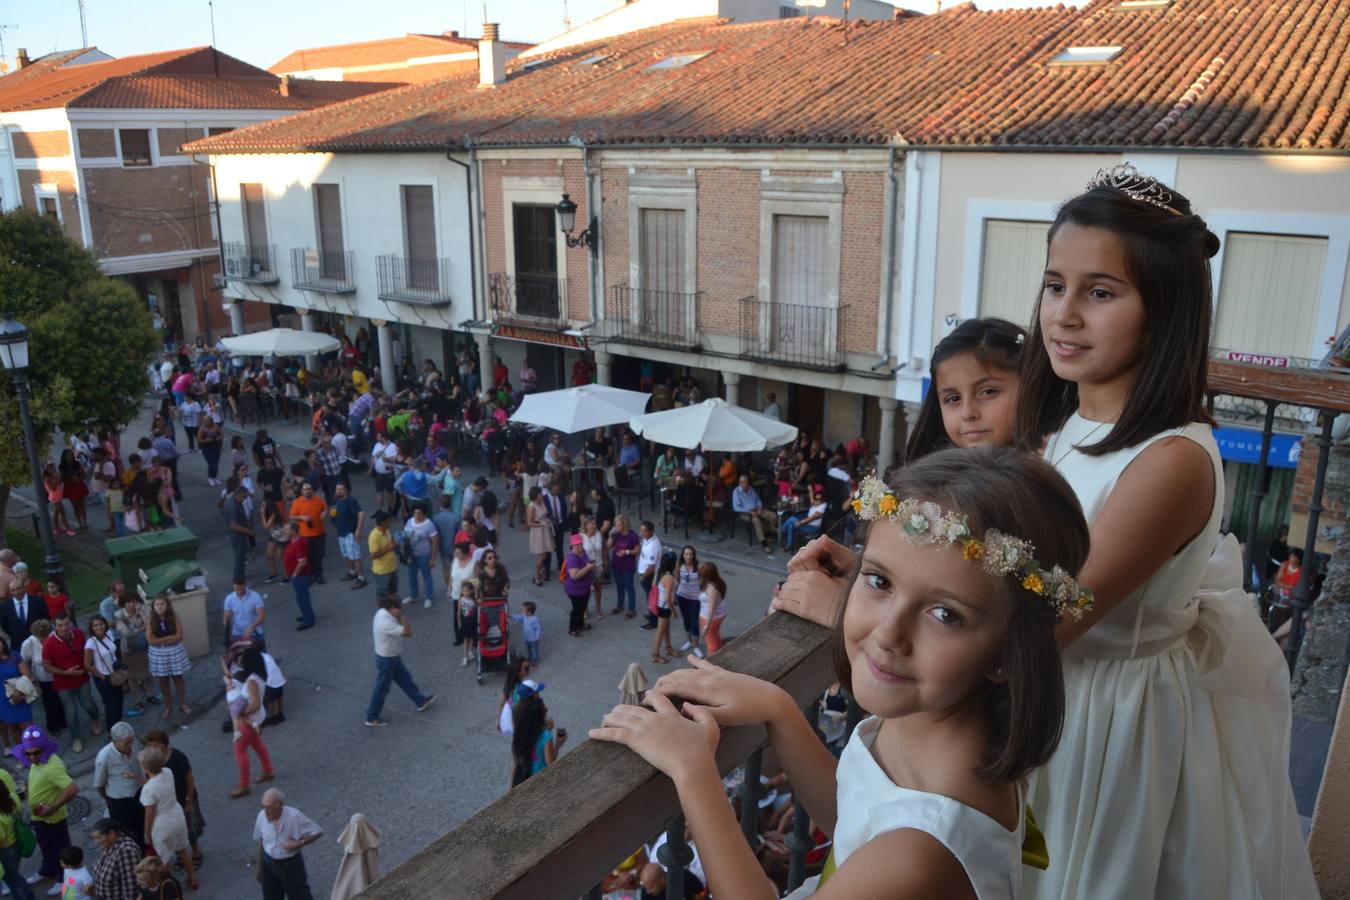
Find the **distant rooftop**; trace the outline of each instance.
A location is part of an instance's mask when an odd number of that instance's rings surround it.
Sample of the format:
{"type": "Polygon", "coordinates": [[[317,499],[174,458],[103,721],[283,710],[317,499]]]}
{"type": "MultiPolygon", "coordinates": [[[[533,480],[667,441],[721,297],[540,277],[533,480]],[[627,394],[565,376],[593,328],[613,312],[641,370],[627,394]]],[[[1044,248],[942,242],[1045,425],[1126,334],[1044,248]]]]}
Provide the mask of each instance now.
{"type": "MultiPolygon", "coordinates": [[[[402,36],[296,50],[268,68],[274,74],[295,74],[304,77],[337,80],[381,80],[414,83],[477,70],[478,38],[462,36],[456,30],[441,34],[407,34],[402,36]]],[[[506,47],[519,51],[530,47],[528,43],[502,42],[506,47]]]]}

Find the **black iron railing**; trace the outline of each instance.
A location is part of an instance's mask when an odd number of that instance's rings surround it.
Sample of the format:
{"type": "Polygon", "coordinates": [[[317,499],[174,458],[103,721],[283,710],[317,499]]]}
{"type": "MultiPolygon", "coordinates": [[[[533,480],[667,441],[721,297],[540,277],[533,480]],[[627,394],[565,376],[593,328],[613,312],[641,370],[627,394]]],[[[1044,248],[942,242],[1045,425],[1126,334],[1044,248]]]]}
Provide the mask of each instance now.
{"type": "Polygon", "coordinates": [[[848,307],[816,306],[775,302],[749,297],[740,300],[740,316],[741,356],[813,369],[838,370],[845,366],[840,327],[840,313],[848,307]]]}
{"type": "Polygon", "coordinates": [[[490,305],[494,319],[515,319],[554,324],[562,322],[565,318],[565,294],[562,281],[554,276],[528,275],[523,274],[514,276],[499,272],[489,274],[489,291],[490,305]]]}
{"type": "Polygon", "coordinates": [[[393,254],[377,256],[377,274],[378,298],[382,300],[429,306],[443,306],[451,303],[450,284],[450,262],[449,258],[435,259],[413,259],[393,254]]]}
{"type": "Polygon", "coordinates": [[[261,245],[238,242],[226,242],[222,248],[224,275],[226,280],[263,284],[277,283],[279,279],[276,269],[276,252],[275,245],[261,245]]]}
{"type": "MultiPolygon", "coordinates": [[[[361,895],[373,898],[424,898],[429,884],[456,885],[455,895],[491,900],[512,898],[600,896],[596,885],[639,844],[665,832],[669,839],[657,856],[672,865],[671,884],[682,885],[678,870],[693,857],[684,839],[684,826],[673,783],[623,746],[587,741],[388,873],[361,895]]],[[[782,612],[760,621],[713,656],[718,665],[777,683],[802,706],[812,706],[832,680],[830,630],[782,612]]],[[[746,769],[739,805],[756,819],[760,751],[767,739],[763,727],[724,729],[717,750],[718,767],[724,775],[744,764],[746,769]]],[[[803,860],[809,842],[803,833],[796,842],[803,860]]],[[[807,813],[798,812],[805,833],[807,813]]],[[[793,873],[799,877],[803,870],[799,859],[793,873]]]]}
{"type": "Polygon", "coordinates": [[[348,293],[356,291],[353,255],[351,251],[318,251],[307,248],[292,248],[291,254],[292,286],[298,289],[332,293],[348,293]]]}
{"type": "Polygon", "coordinates": [[[606,306],[606,327],[610,336],[629,343],[689,349],[698,346],[697,312],[702,292],[673,292],[631,287],[627,285],[613,285],[609,290],[606,306]]]}

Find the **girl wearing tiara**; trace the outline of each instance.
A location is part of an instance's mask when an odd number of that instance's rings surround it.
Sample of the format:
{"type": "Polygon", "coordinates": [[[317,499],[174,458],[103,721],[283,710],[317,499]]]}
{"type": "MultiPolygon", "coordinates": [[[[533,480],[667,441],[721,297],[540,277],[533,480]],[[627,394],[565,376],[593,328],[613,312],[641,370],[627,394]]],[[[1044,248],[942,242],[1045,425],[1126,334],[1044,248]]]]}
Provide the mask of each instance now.
{"type": "Polygon", "coordinates": [[[661,678],[647,695],[650,706],[617,706],[589,736],[627,745],[672,778],[713,895],[748,900],[777,897],[726,802],[714,755],[721,726],[765,726],[775,753],[814,823],[833,838],[832,858],[822,875],[793,895],[829,898],[1012,898],[1022,881],[1023,778],[1053,754],[1062,723],[1063,684],[1055,623],[1082,614],[1092,602],[1070,576],[1088,555],[1088,528],[1070,488],[1047,464],[1010,448],[940,451],[901,471],[889,487],[874,478],[864,479],[853,510],[868,526],[864,550],[851,570],[834,634],[836,676],[874,716],[859,724],[837,764],[785,690],[689,656],[692,667],[661,678]]]}
{"type": "Polygon", "coordinates": [[[1212,299],[1209,261],[1220,244],[1185,198],[1127,165],[1097,175],[1085,191],[1062,206],[1051,228],[1044,280],[1022,373],[1017,437],[1027,447],[1044,447],[1044,457],[1070,482],[1091,525],[1092,551],[1080,577],[1096,594],[1093,610],[1058,627],[1066,680],[1066,725],[1057,754],[1034,779],[1029,802],[1044,828],[1051,863],[1045,872],[1028,872],[1028,894],[1038,898],[1297,898],[1317,896],[1288,778],[1290,695],[1286,664],[1242,590],[1240,554],[1233,536],[1218,541],[1224,498],[1222,466],[1204,403],[1212,299]]]}

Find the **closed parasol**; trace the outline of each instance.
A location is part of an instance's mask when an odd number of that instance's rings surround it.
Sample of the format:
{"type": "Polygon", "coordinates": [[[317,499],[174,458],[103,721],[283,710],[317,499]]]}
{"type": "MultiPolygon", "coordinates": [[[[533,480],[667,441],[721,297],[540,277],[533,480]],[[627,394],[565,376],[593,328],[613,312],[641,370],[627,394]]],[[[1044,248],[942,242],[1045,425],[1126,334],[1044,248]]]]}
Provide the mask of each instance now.
{"type": "Polygon", "coordinates": [[[624,676],[618,686],[621,694],[620,703],[627,705],[641,705],[645,693],[649,686],[648,678],[637,663],[630,663],[624,676]]]}
{"type": "Polygon", "coordinates": [[[339,837],[337,842],[343,847],[344,855],[339,866],[330,900],[349,900],[380,878],[379,846],[382,836],[381,830],[369,822],[363,814],[355,813],[339,837]]]}

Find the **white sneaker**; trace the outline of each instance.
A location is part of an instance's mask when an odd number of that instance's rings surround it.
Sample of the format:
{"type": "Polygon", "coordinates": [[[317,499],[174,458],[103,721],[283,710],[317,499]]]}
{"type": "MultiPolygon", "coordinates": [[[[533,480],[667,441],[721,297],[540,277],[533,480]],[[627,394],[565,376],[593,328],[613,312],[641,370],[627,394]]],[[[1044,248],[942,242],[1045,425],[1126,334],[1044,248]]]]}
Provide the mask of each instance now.
{"type": "Polygon", "coordinates": [[[687,639],[679,648],[679,652],[688,652],[693,647],[693,643],[687,639]]]}
{"type": "Polygon", "coordinates": [[[30,885],[35,884],[43,878],[39,873],[34,873],[26,878],[26,882],[30,885]]]}
{"type": "Polygon", "coordinates": [[[46,891],[46,896],[59,896],[63,890],[63,883],[58,882],[51,885],[53,886],[46,891]]]}
{"type": "Polygon", "coordinates": [[[693,651],[694,654],[697,658],[702,659],[706,656],[704,652],[700,647],[695,647],[693,651]]]}
{"type": "Polygon", "coordinates": [[[426,599],[423,603],[424,609],[430,609],[433,605],[433,601],[430,599],[426,599]]]}
{"type": "Polygon", "coordinates": [[[401,602],[402,605],[406,605],[410,604],[414,602],[414,598],[409,596],[403,598],[401,602]]]}

